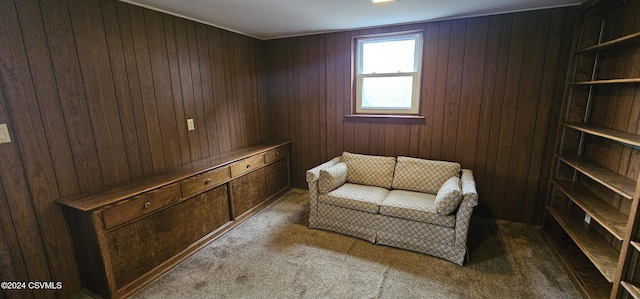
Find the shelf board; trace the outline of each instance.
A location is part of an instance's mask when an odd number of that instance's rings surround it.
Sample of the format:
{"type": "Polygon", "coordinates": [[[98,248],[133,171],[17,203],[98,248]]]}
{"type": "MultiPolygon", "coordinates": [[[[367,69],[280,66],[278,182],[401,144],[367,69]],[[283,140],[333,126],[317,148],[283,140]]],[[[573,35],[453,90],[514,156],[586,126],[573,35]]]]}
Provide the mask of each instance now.
{"type": "Polygon", "coordinates": [[[580,53],[589,52],[611,48],[619,46],[623,46],[626,44],[640,41],[640,32],[635,33],[631,34],[625,36],[595,45],[585,48],[579,50],[574,53],[580,53]]]}
{"type": "Polygon", "coordinates": [[[598,136],[634,146],[640,146],[640,135],[630,133],[588,123],[575,123],[562,123],[562,125],[593,135],[598,136]]]}
{"type": "Polygon", "coordinates": [[[633,284],[625,281],[621,281],[621,283],[625,290],[635,299],[640,299],[640,288],[639,288],[633,284]]]}
{"type": "Polygon", "coordinates": [[[605,280],[605,279],[593,264],[559,226],[556,222],[550,220],[545,227],[544,232],[545,239],[554,253],[558,258],[578,290],[582,294],[584,298],[609,298],[611,291],[613,285],[605,280]]]}
{"type": "Polygon", "coordinates": [[[639,243],[635,241],[630,241],[630,243],[636,250],[636,251],[640,252],[640,243],[639,243]]]}
{"type": "Polygon", "coordinates": [[[587,189],[583,184],[576,182],[554,180],[553,183],[562,192],[568,196],[571,200],[609,232],[617,239],[622,241],[624,237],[628,220],[628,217],[598,197],[587,189]]]}
{"type": "Polygon", "coordinates": [[[633,84],[640,83],[640,78],[627,78],[623,79],[606,79],[602,80],[584,81],[571,82],[570,84],[575,85],[591,85],[612,84],[633,84]]]}
{"type": "Polygon", "coordinates": [[[636,182],[594,162],[584,158],[571,157],[566,155],[557,155],[557,157],[565,163],[598,182],[608,188],[626,198],[632,200],[634,195],[636,182]]]}
{"type": "Polygon", "coordinates": [[[558,207],[549,206],[548,210],[554,218],[605,278],[609,282],[613,282],[613,278],[616,272],[619,253],[613,248],[599,235],[591,229],[588,224],[584,223],[581,219],[577,219],[567,211],[558,207]]]}

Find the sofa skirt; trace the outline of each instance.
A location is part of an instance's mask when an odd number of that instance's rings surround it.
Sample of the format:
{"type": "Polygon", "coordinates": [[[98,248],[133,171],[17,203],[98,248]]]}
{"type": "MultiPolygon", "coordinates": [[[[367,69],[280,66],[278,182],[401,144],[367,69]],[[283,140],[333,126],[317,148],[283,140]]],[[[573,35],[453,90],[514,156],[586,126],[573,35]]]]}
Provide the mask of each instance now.
{"type": "Polygon", "coordinates": [[[461,266],[463,265],[467,250],[465,246],[461,248],[436,242],[425,242],[414,237],[385,232],[377,231],[376,244],[390,246],[405,249],[422,253],[445,259],[461,266]]]}
{"type": "Polygon", "coordinates": [[[311,228],[315,228],[333,231],[356,237],[375,243],[379,217],[380,215],[321,203],[317,204],[317,213],[312,225],[310,221],[311,228]]]}

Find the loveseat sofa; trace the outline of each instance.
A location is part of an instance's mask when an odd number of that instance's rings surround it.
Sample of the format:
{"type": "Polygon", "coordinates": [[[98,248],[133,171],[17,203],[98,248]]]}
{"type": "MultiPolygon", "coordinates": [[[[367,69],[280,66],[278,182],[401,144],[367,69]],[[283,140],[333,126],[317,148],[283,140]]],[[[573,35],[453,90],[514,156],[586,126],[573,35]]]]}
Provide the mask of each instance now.
{"type": "Polygon", "coordinates": [[[424,253],[448,260],[459,265],[463,265],[467,251],[467,235],[473,209],[479,202],[472,170],[460,169],[459,163],[429,160],[407,157],[387,157],[356,154],[346,152],[341,155],[306,172],[310,195],[309,227],[338,232],[367,240],[373,243],[391,246],[424,253]]]}

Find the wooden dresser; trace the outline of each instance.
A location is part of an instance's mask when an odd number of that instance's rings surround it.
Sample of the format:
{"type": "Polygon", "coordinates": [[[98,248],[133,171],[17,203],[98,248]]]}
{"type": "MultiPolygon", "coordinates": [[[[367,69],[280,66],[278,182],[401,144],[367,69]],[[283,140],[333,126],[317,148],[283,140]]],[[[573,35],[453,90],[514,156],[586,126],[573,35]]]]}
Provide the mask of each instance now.
{"type": "Polygon", "coordinates": [[[264,207],[290,188],[289,155],[289,142],[278,142],[244,148],[184,165],[150,177],[89,194],[58,200],[64,210],[72,235],[85,290],[93,295],[109,298],[119,298],[128,296],[210,242],[264,207]]]}

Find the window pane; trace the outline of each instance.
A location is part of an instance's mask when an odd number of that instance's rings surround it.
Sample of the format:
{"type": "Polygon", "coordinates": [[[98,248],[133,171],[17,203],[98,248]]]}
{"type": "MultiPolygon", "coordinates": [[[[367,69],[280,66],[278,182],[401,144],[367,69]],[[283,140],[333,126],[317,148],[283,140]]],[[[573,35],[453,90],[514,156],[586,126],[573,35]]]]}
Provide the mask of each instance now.
{"type": "Polygon", "coordinates": [[[381,108],[394,109],[411,109],[412,105],[412,94],[413,76],[395,76],[393,77],[364,77],[362,83],[362,109],[377,109],[381,108]]]}
{"type": "Polygon", "coordinates": [[[379,41],[367,41],[362,44],[362,74],[385,73],[410,72],[416,71],[414,54],[416,41],[413,39],[409,40],[379,41]]]}

